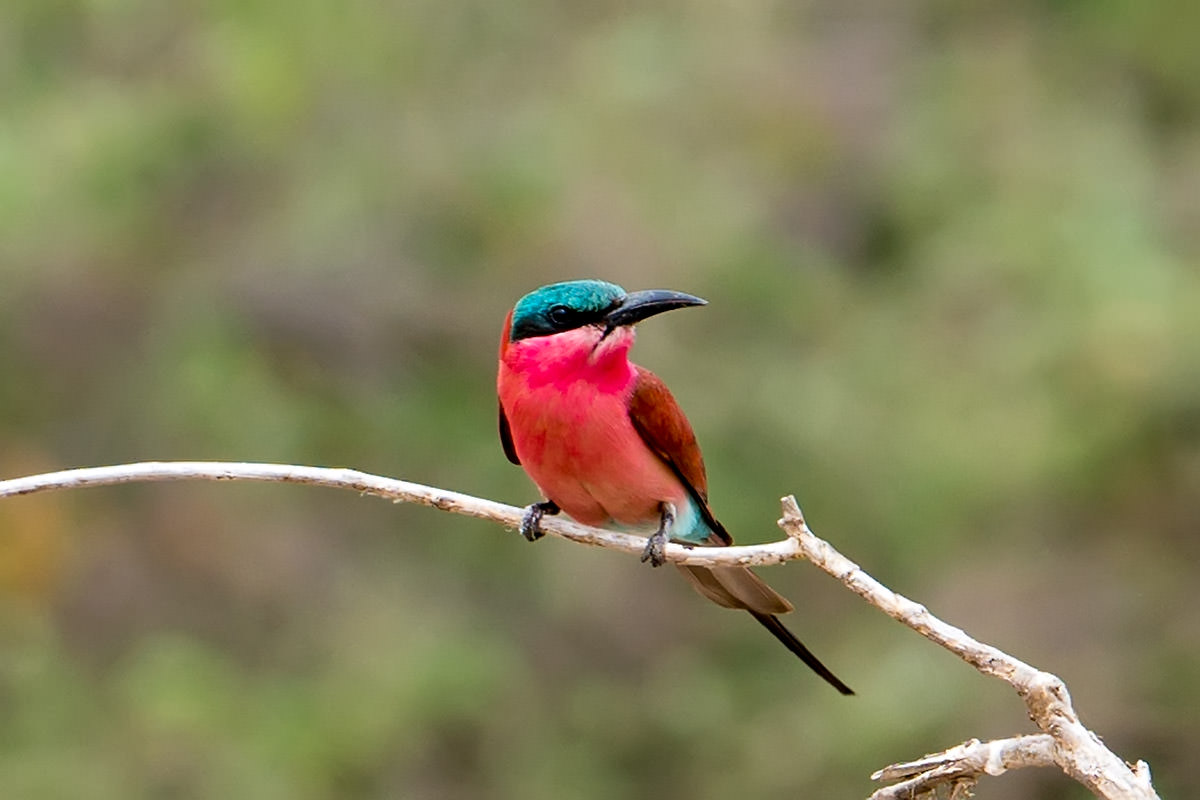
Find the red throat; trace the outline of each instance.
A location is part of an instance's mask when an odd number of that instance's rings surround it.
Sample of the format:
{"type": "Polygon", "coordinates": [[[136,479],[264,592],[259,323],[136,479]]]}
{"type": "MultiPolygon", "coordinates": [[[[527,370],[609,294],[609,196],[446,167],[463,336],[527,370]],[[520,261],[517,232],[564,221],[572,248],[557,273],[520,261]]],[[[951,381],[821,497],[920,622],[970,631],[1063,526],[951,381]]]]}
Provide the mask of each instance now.
{"type": "Polygon", "coordinates": [[[626,326],[608,331],[596,326],[586,326],[550,336],[533,337],[503,344],[501,351],[502,368],[522,376],[527,388],[534,389],[550,385],[562,390],[579,381],[587,381],[600,393],[623,394],[631,387],[636,375],[633,365],[628,361],[628,353],[634,341],[634,330],[626,326]]]}

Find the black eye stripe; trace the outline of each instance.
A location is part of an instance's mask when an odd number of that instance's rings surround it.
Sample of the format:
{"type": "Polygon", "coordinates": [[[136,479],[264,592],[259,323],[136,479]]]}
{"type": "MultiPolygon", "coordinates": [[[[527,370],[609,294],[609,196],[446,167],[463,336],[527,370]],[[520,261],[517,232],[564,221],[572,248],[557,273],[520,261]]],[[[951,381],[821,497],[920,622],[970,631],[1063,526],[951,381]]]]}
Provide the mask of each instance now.
{"type": "Polygon", "coordinates": [[[579,316],[578,312],[565,305],[555,305],[548,310],[547,315],[551,322],[558,326],[563,326],[572,324],[579,316]]]}
{"type": "Polygon", "coordinates": [[[534,313],[519,315],[514,318],[511,339],[513,341],[529,337],[551,335],[591,325],[598,325],[603,323],[607,314],[620,305],[620,299],[615,299],[602,307],[590,306],[581,308],[562,302],[558,302],[539,309],[534,313]]]}
{"type": "Polygon", "coordinates": [[[600,322],[607,310],[574,308],[570,306],[559,304],[550,307],[545,313],[545,317],[550,327],[557,331],[564,331],[600,322]]]}

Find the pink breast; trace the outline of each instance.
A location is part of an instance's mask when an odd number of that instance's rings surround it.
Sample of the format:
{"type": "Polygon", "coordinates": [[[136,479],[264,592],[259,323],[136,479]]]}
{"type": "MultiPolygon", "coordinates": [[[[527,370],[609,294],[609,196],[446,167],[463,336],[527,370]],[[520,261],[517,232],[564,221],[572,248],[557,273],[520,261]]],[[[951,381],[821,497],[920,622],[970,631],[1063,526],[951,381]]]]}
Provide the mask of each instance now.
{"type": "MultiPolygon", "coordinates": [[[[625,356],[629,344],[619,341],[620,351],[596,360],[545,359],[525,360],[525,365],[536,364],[538,369],[520,369],[521,359],[504,359],[498,385],[520,463],[544,494],[573,518],[585,524],[601,526],[615,522],[628,526],[653,525],[658,521],[660,504],[667,501],[679,506],[686,501],[686,492],[665,463],[646,446],[628,418],[628,400],[636,375],[625,356]]],[[[546,340],[566,336],[562,334],[540,340],[524,340],[546,348],[546,340]]]]}

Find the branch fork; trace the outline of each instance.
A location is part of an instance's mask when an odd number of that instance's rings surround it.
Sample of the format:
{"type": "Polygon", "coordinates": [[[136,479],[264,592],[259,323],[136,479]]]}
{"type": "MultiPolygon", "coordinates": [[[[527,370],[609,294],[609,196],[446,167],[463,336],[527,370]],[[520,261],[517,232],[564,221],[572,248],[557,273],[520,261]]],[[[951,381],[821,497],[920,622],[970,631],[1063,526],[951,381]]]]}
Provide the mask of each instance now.
{"type": "Polygon", "coordinates": [[[1140,760],[1131,767],[1105,747],[1097,735],[1082,725],[1073,707],[1065,683],[1055,675],[1037,669],[989,645],[980,642],[931,614],[925,607],[894,592],[873,579],[809,529],[793,496],[782,498],[783,516],[779,524],[797,544],[806,558],[880,610],[958,656],[980,672],[1007,682],[1024,702],[1041,734],[981,743],[975,740],[907,764],[897,764],[875,773],[875,780],[893,780],[895,776],[906,777],[902,783],[881,789],[871,795],[871,800],[887,800],[916,797],[944,785],[952,786],[951,796],[984,775],[1019,767],[1054,764],[1104,800],[1150,800],[1158,797],[1151,783],[1149,766],[1140,760]]]}

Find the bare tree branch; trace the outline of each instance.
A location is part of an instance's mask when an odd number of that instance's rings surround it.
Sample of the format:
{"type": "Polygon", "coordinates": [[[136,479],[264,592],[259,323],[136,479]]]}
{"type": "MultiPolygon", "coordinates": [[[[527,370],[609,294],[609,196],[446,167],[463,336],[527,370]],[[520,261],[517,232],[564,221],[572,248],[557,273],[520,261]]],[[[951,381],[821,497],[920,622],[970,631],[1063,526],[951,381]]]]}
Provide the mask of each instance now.
{"type": "MultiPolygon", "coordinates": [[[[1035,668],[989,645],[977,641],[960,629],[946,623],[933,615],[925,607],[890,590],[868,575],[858,566],[810,531],[794,498],[783,498],[784,517],[778,523],[800,546],[807,558],[865,600],[926,638],[941,645],[986,675],[1001,679],[1013,687],[1024,701],[1032,719],[1041,731],[1051,737],[1053,763],[1104,800],[1148,800],[1158,797],[1151,784],[1149,766],[1140,760],[1131,767],[1105,747],[1098,736],[1081,724],[1072,706],[1066,686],[1058,677],[1035,668]]],[[[913,795],[877,795],[872,797],[909,796],[913,795]]],[[[941,782],[953,782],[953,775],[941,782]]]]}
{"type": "MultiPolygon", "coordinates": [[[[952,652],[984,674],[1006,681],[1017,691],[1042,733],[983,743],[973,740],[914,762],[889,766],[872,777],[878,780],[901,780],[872,794],[872,800],[928,796],[940,786],[951,786],[951,798],[963,796],[982,774],[995,775],[1016,767],[1056,765],[1104,800],[1156,800],[1148,766],[1140,760],[1131,767],[1106,748],[1097,736],[1080,723],[1062,681],[972,637],[932,615],[927,609],[880,584],[809,529],[793,497],[785,497],[780,525],[788,535],[786,540],[759,545],[718,548],[698,548],[667,544],[665,555],[668,561],[699,566],[762,566],[805,557],[885,613],[952,652]]],[[[449,491],[352,470],[270,464],[209,462],[149,462],[71,470],[0,481],[0,498],[54,490],[139,482],[178,480],[242,480],[291,483],[347,489],[400,502],[414,503],[500,523],[509,528],[518,527],[524,509],[449,491]]],[[[575,542],[640,554],[645,546],[641,537],[583,526],[560,518],[545,518],[543,531],[575,542]]]]}
{"type": "MultiPolygon", "coordinates": [[[[0,481],[0,498],[47,491],[141,482],[188,480],[236,480],[290,483],[344,489],[401,502],[414,503],[477,518],[494,521],[514,530],[519,525],[524,509],[464,494],[348,469],[275,464],[230,462],[144,462],[122,465],[75,469],[0,481]]],[[[703,566],[758,566],[776,564],[803,557],[797,543],[790,539],[761,545],[718,548],[696,548],[674,544],[666,545],[666,559],[673,562],[703,566]]],[[[543,531],[578,543],[641,554],[646,546],[643,537],[584,526],[562,518],[545,517],[540,525],[543,531]]]]}

